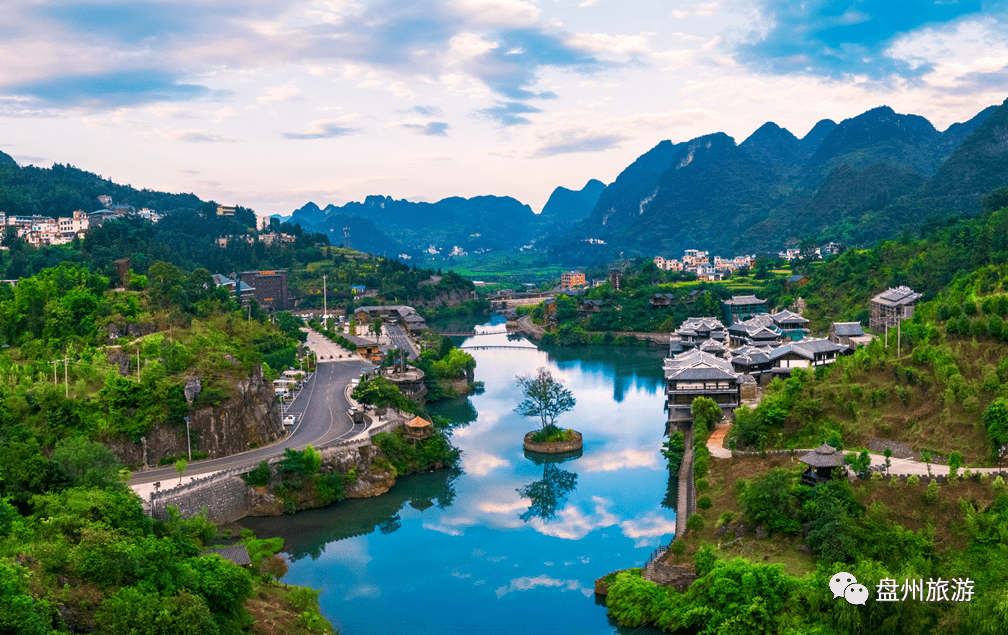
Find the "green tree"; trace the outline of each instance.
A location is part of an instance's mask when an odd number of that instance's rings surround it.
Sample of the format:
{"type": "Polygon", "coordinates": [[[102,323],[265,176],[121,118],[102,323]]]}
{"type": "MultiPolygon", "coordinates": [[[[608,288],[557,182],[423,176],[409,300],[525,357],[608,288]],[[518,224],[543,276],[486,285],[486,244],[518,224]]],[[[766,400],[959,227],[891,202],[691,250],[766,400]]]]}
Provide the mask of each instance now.
{"type": "Polygon", "coordinates": [[[983,415],[983,420],[991,447],[992,455],[996,457],[1000,460],[1004,453],[1003,447],[1008,445],[1008,406],[1003,399],[998,399],[987,407],[983,415]]]}
{"type": "Polygon", "coordinates": [[[527,417],[539,417],[544,431],[553,426],[555,419],[565,412],[572,410],[575,405],[575,398],[570,390],[564,387],[560,381],[552,376],[549,370],[544,367],[539,367],[535,376],[518,376],[515,383],[523,389],[524,400],[515,408],[515,412],[527,417]]]}
{"type": "Polygon", "coordinates": [[[180,479],[179,484],[181,484],[181,480],[184,473],[187,467],[187,460],[183,458],[179,458],[174,464],[174,468],[179,474],[180,479]]]}
{"type": "Polygon", "coordinates": [[[118,459],[104,444],[90,441],[83,437],[73,437],[59,441],[53,452],[53,461],[59,465],[75,485],[87,485],[91,487],[105,487],[119,482],[118,473],[121,465],[118,459]]]}
{"type": "Polygon", "coordinates": [[[950,453],[948,462],[949,466],[949,477],[951,481],[958,477],[958,471],[962,464],[963,457],[960,451],[957,450],[950,453]]]}
{"type": "Polygon", "coordinates": [[[701,437],[711,431],[712,431],[716,423],[722,420],[723,414],[720,407],[712,399],[700,396],[694,399],[691,406],[691,413],[693,417],[695,433],[701,437]]]}
{"type": "Polygon", "coordinates": [[[194,591],[204,598],[211,612],[218,617],[217,622],[221,624],[222,618],[236,618],[242,614],[245,601],[252,595],[253,584],[251,576],[247,571],[215,554],[194,558],[189,561],[194,573],[194,591]]]}
{"type": "Polygon", "coordinates": [[[43,635],[49,632],[42,617],[37,613],[35,600],[26,592],[25,583],[29,573],[19,565],[9,565],[0,561],[0,632],[16,635],[43,635]]]}

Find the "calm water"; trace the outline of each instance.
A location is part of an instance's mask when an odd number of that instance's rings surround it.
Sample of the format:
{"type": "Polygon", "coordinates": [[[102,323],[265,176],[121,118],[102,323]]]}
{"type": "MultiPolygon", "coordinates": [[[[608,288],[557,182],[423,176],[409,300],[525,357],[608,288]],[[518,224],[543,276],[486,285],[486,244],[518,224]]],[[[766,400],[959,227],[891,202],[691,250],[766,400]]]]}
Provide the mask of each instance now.
{"type": "Polygon", "coordinates": [[[613,570],[641,565],[659,544],[667,544],[674,533],[675,512],[665,504],[670,500],[668,473],[660,453],[664,430],[661,351],[602,347],[541,351],[525,340],[509,340],[500,321],[476,328],[497,332],[466,339],[466,346],[525,346],[471,351],[478,364],[475,376],[487,386],[483,394],[430,408],[463,423],[453,433],[453,443],[464,451],[461,468],[401,478],[389,493],[371,500],[345,501],[331,507],[277,519],[247,519],[243,522],[261,537],[282,536],[294,560],[284,582],[320,588],[322,611],[346,635],[398,633],[511,633],[588,634],[621,632],[594,601],[593,580],[613,570]],[[539,424],[512,412],[521,397],[514,376],[534,373],[538,366],[547,366],[576,395],[577,406],[557,422],[584,433],[583,455],[558,462],[545,462],[524,456],[521,436],[539,424]]]}

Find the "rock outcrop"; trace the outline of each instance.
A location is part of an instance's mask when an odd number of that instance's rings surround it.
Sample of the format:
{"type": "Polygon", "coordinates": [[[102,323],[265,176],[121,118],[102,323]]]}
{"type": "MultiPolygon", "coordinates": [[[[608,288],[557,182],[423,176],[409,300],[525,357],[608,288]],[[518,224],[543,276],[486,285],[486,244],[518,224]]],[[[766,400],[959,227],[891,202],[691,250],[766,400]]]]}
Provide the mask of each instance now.
{"type": "MultiPolygon", "coordinates": [[[[206,407],[190,411],[188,416],[193,451],[205,452],[212,458],[231,455],[251,448],[266,445],[282,437],[284,433],[279,406],[271,386],[265,381],[261,369],[256,369],[247,377],[236,382],[233,396],[216,407],[206,407]]],[[[104,441],[126,466],[142,465],[157,466],[160,458],[187,453],[186,425],[164,424],[151,429],[146,436],[147,453],[145,458],[142,441],[134,443],[130,438],[112,438],[104,441]]],[[[199,380],[191,377],[186,384],[186,398],[192,404],[200,389],[199,380]]]]}

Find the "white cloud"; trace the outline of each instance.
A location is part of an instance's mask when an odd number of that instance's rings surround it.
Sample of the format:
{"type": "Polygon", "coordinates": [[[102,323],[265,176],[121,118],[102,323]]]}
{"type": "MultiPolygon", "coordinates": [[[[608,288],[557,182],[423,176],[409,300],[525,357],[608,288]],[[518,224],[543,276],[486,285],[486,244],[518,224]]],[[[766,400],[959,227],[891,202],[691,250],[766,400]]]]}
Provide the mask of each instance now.
{"type": "Polygon", "coordinates": [[[282,86],[271,87],[266,89],[264,93],[256,99],[260,103],[300,101],[304,99],[301,90],[292,84],[289,83],[282,86]]]}

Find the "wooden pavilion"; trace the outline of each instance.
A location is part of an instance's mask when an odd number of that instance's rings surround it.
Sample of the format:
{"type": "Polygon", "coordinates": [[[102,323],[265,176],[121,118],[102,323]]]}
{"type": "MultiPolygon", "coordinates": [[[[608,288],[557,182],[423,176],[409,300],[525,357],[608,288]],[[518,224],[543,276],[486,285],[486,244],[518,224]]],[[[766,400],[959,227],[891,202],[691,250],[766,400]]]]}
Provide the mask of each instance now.
{"type": "Polygon", "coordinates": [[[433,434],[432,423],[418,416],[405,424],[405,437],[414,440],[422,440],[427,438],[433,434]]]}
{"type": "Polygon", "coordinates": [[[825,443],[798,459],[809,466],[802,474],[802,484],[813,486],[818,483],[830,480],[836,476],[834,469],[844,465],[844,453],[825,443]]]}

